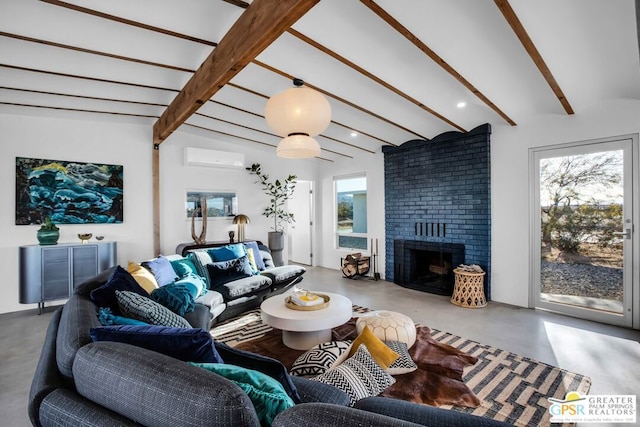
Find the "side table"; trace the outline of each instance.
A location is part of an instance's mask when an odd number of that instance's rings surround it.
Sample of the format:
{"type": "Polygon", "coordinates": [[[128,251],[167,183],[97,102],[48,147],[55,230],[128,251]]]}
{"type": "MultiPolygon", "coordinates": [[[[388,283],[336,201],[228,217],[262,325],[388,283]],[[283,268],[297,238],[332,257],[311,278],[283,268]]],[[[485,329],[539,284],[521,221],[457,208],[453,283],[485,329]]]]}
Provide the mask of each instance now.
{"type": "Polygon", "coordinates": [[[487,304],[486,298],[484,292],[484,277],[486,273],[469,272],[459,269],[454,269],[454,274],[455,278],[453,294],[450,300],[451,303],[466,308],[481,308],[486,306],[487,304]]]}

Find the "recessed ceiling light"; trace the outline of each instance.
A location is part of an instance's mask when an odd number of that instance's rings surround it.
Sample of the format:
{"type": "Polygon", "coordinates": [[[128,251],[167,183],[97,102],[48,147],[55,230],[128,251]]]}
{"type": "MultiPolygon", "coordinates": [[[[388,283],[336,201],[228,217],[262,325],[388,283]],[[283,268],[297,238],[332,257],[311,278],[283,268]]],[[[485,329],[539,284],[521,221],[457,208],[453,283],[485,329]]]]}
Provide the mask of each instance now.
{"type": "Polygon", "coordinates": [[[464,108],[466,106],[466,102],[463,101],[456,103],[458,109],[459,108],[464,108]]]}
{"type": "Polygon", "coordinates": [[[351,137],[357,137],[358,135],[358,133],[354,131],[353,131],[350,133],[351,137]]]}

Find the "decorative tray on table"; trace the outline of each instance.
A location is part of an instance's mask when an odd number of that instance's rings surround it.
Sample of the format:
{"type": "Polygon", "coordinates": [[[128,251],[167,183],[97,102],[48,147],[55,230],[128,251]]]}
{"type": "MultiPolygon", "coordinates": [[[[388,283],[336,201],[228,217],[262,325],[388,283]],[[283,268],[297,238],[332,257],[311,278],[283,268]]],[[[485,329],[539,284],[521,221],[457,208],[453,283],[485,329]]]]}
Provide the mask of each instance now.
{"type": "Polygon", "coordinates": [[[307,291],[303,292],[297,292],[285,298],[285,304],[289,309],[304,311],[311,311],[323,309],[329,306],[330,300],[329,295],[313,293],[307,291]]]}

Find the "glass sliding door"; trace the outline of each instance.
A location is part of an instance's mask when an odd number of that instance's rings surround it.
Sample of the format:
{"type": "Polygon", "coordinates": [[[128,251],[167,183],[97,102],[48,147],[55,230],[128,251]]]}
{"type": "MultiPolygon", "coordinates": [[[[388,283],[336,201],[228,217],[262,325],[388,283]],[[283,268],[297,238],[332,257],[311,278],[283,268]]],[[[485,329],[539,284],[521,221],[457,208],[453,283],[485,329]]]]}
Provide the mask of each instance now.
{"type": "Polygon", "coordinates": [[[634,207],[637,202],[637,183],[634,187],[634,145],[637,151],[637,138],[628,137],[531,150],[532,174],[532,299],[535,307],[602,322],[632,327],[634,318],[634,293],[638,297],[637,270],[634,275],[633,250],[638,241],[633,231],[634,207]]]}

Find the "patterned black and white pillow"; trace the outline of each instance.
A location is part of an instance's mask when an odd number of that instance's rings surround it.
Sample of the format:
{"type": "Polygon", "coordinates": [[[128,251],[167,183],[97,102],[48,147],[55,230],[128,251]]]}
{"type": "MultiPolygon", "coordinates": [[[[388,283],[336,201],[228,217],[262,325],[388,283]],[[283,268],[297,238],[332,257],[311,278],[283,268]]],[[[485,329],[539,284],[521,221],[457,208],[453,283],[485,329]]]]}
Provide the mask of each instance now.
{"type": "Polygon", "coordinates": [[[406,343],[397,341],[388,341],[384,343],[395,352],[399,354],[400,357],[390,365],[386,372],[391,375],[399,375],[412,372],[416,370],[417,366],[410,356],[407,345],[406,343]]]}
{"type": "Polygon", "coordinates": [[[335,365],[341,363],[347,358],[352,341],[332,341],[319,344],[315,346],[297,358],[290,371],[290,375],[301,376],[316,376],[322,374],[335,365]]]}
{"type": "Polygon", "coordinates": [[[343,391],[348,395],[350,400],[349,406],[353,406],[356,401],[366,397],[378,395],[388,387],[395,383],[396,380],[390,375],[381,369],[379,365],[374,360],[364,344],[361,344],[354,355],[341,364],[316,377],[310,379],[332,385],[343,391]]]}
{"type": "Polygon", "coordinates": [[[149,324],[172,327],[191,328],[191,325],[183,318],[147,297],[139,295],[133,292],[125,291],[115,291],[119,309],[125,316],[142,321],[149,324]]]}

